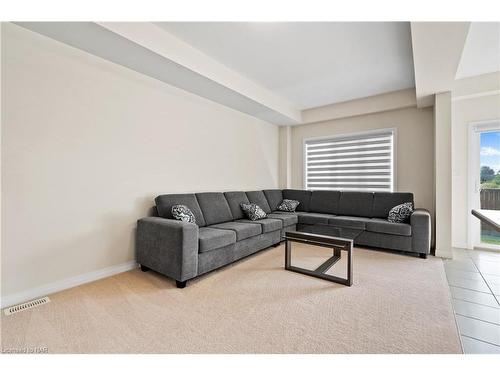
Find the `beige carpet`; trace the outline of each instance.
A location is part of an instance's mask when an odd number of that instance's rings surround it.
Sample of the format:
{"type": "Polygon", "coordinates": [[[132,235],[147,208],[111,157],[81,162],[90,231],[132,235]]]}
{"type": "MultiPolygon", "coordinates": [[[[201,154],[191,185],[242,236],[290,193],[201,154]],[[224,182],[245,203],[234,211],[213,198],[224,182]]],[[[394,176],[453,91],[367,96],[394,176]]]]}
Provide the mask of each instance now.
{"type": "MultiPolygon", "coordinates": [[[[348,287],[283,270],[284,246],[260,253],[191,282],[186,289],[176,289],[173,281],[153,272],[132,271],[52,295],[52,302],[34,309],[1,318],[2,349],[46,347],[50,353],[460,353],[461,349],[442,261],[432,257],[426,260],[396,254],[360,249],[354,251],[354,286],[348,287]]],[[[318,253],[301,246],[299,253],[310,255],[299,260],[303,263],[322,263],[318,253]]]]}

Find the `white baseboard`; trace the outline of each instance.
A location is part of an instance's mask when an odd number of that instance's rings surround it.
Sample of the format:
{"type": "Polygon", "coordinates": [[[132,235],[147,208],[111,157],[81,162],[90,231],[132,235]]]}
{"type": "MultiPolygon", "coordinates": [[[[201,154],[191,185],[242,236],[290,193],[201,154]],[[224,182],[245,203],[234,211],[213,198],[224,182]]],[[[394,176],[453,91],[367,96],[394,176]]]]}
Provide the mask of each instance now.
{"type": "Polygon", "coordinates": [[[4,308],[43,296],[81,285],[90,282],[115,275],[135,268],[139,265],[134,261],[130,261],[124,263],[83,274],[40,286],[29,290],[1,297],[0,302],[0,307],[4,308]]]}
{"type": "Polygon", "coordinates": [[[453,248],[464,249],[468,249],[468,247],[467,243],[463,243],[457,242],[458,243],[453,243],[452,246],[453,248]]]}

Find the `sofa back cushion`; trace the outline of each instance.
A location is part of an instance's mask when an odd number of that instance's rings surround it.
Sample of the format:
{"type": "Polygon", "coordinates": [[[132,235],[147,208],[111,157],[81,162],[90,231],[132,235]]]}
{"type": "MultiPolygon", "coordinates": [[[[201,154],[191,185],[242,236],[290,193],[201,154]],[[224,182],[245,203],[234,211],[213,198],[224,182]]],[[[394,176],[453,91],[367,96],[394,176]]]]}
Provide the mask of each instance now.
{"type": "Polygon", "coordinates": [[[271,212],[271,209],[265,196],[263,192],[264,191],[258,190],[260,191],[252,191],[246,192],[247,197],[251,204],[252,203],[257,204],[259,207],[263,209],[266,214],[271,212]]]}
{"type": "Polygon", "coordinates": [[[283,198],[286,199],[296,200],[300,202],[299,206],[297,207],[297,211],[302,211],[307,212],[310,210],[309,208],[311,196],[311,191],[303,190],[284,189],[283,192],[283,198]]]}
{"type": "Polygon", "coordinates": [[[263,190],[264,193],[270,207],[271,211],[276,211],[278,207],[283,200],[283,194],[281,189],[273,189],[269,190],[263,190]]]}
{"type": "Polygon", "coordinates": [[[233,219],[230,208],[225,198],[223,193],[219,192],[210,192],[206,193],[197,193],[196,196],[205,219],[206,225],[210,225],[234,220],[233,219]]]}
{"type": "Polygon", "coordinates": [[[155,198],[156,206],[158,214],[161,217],[169,219],[173,219],[171,211],[172,206],[179,204],[187,206],[193,213],[196,219],[196,224],[201,227],[206,226],[205,220],[195,194],[167,194],[165,195],[161,195],[155,198]]]}
{"type": "MultiPolygon", "coordinates": [[[[339,209],[339,204],[341,193],[340,191],[335,191],[313,191],[311,195],[309,210],[310,212],[314,212],[332,214],[337,214],[339,209]]],[[[300,211],[300,205],[299,208],[300,211]]]]}
{"type": "Polygon", "coordinates": [[[363,217],[372,218],[372,213],[374,194],[373,192],[351,192],[343,191],[340,196],[338,214],[342,215],[363,217]]]}
{"type": "Polygon", "coordinates": [[[401,204],[409,202],[413,203],[413,193],[399,192],[390,193],[388,192],[375,192],[374,197],[372,217],[377,218],[387,218],[390,210],[394,207],[401,204]]]}
{"type": "Polygon", "coordinates": [[[234,220],[244,219],[246,217],[240,205],[242,203],[246,204],[250,203],[245,193],[246,192],[237,191],[235,192],[225,192],[224,195],[227,201],[231,211],[234,220]]]}

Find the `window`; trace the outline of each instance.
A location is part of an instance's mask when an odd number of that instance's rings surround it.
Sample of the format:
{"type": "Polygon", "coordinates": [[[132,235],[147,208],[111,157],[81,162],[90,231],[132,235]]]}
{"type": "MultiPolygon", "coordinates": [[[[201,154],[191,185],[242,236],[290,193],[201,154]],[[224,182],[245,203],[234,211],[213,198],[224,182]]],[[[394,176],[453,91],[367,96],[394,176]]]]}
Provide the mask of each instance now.
{"type": "Polygon", "coordinates": [[[305,140],[304,145],[304,187],[309,190],[350,190],[373,191],[393,191],[394,187],[394,130],[389,129],[382,131],[316,139],[305,140]]]}

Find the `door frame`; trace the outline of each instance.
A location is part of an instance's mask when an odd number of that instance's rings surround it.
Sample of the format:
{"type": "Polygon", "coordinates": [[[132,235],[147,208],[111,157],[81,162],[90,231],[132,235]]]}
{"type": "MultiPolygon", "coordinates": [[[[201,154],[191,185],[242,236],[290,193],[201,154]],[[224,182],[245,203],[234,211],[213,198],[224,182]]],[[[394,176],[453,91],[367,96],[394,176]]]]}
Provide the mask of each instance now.
{"type": "Polygon", "coordinates": [[[500,119],[493,119],[469,123],[468,131],[468,168],[467,179],[468,183],[467,190],[467,224],[468,228],[467,235],[467,248],[472,250],[479,247],[483,248],[498,249],[498,246],[482,244],[480,240],[480,225],[477,225],[477,219],[473,217],[471,213],[472,209],[480,207],[478,190],[480,189],[480,133],[491,131],[500,131],[500,119]]]}

